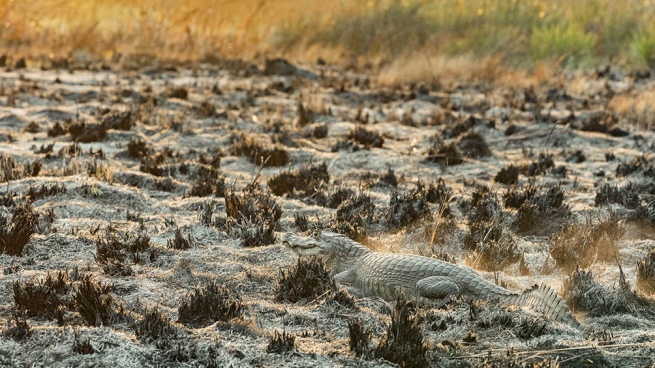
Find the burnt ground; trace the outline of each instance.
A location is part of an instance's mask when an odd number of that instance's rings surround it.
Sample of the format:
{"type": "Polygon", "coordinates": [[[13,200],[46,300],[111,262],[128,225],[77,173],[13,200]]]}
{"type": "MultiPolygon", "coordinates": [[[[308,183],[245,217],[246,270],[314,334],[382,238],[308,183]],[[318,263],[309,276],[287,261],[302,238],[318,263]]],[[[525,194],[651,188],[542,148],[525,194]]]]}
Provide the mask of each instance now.
{"type": "Polygon", "coordinates": [[[244,65],[202,66],[195,69],[153,68],[136,71],[84,70],[7,70],[0,72],[0,215],[2,219],[0,267],[0,365],[15,366],[379,366],[390,365],[381,349],[349,349],[353,321],[361,321],[369,330],[371,347],[382,345],[395,305],[345,288],[339,296],[325,292],[292,301],[276,292],[298,261],[276,239],[283,232],[328,228],[345,233],[378,251],[415,253],[441,258],[479,270],[483,276],[517,292],[540,282],[558,289],[583,325],[582,331],[550,321],[531,310],[457,299],[441,309],[418,311],[415,318],[425,346],[425,363],[434,366],[522,365],[601,366],[646,366],[655,363],[652,294],[655,289],[655,204],[654,79],[620,72],[561,73],[556,80],[503,82],[449,83],[439,86],[379,87],[371,76],[324,66],[300,68],[271,62],[264,70],[244,65]]]}

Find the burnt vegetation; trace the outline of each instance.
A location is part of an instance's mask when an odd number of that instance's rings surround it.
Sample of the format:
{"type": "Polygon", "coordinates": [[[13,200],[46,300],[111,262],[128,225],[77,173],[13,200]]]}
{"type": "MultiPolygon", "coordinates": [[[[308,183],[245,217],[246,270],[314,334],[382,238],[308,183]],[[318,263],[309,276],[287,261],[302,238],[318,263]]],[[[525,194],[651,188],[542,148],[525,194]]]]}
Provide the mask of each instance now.
{"type": "Polygon", "coordinates": [[[60,325],[64,325],[62,310],[73,309],[73,299],[71,293],[73,289],[72,281],[65,272],[60,271],[55,275],[48,273],[46,277],[38,280],[14,281],[13,286],[13,294],[16,310],[23,312],[29,317],[35,317],[49,319],[57,319],[60,325]]]}
{"type": "Polygon", "coordinates": [[[69,91],[74,79],[59,71],[53,88],[21,71],[0,91],[6,110],[0,118],[0,184],[0,249],[6,292],[2,336],[14,351],[0,357],[0,364],[41,365],[63,358],[74,363],[116,360],[114,354],[137,354],[140,361],[168,366],[285,365],[359,365],[393,364],[404,368],[437,365],[486,366],[615,365],[648,358],[647,333],[641,323],[655,319],[655,249],[642,253],[655,233],[655,168],[651,110],[640,111],[654,81],[642,72],[597,69],[591,88],[581,88],[584,75],[551,78],[548,67],[521,83],[536,84],[529,89],[491,81],[521,75],[501,72],[492,61],[473,74],[474,83],[438,78],[395,86],[393,73],[369,80],[365,58],[353,57],[354,66],[343,72],[319,59],[308,74],[281,59],[268,61],[265,70],[249,62],[206,55],[189,64],[152,60],[153,55],[119,55],[115,61],[79,61],[89,56],[74,53],[31,61],[16,55],[0,55],[0,65],[8,71],[40,64],[69,71],[107,69],[110,82],[69,91]],[[530,278],[568,276],[562,290],[570,308],[593,318],[593,327],[609,330],[594,354],[579,346],[550,318],[495,303],[456,298],[426,312],[399,298],[395,305],[365,298],[357,300],[335,284],[332,273],[319,258],[301,258],[271,275],[268,271],[293,255],[277,243],[276,234],[288,231],[307,232],[326,228],[382,250],[420,254],[496,273],[496,283],[514,290],[530,278]],[[627,259],[637,284],[630,286],[622,272],[613,283],[611,271],[627,259]],[[32,351],[51,335],[68,341],[63,349],[32,351]],[[134,336],[117,350],[108,339],[114,332],[134,336]],[[158,294],[174,297],[160,305],[150,305],[158,294]],[[305,348],[313,344],[328,355],[316,357],[305,348]],[[274,319],[291,331],[272,331],[274,319]],[[127,312],[119,302],[122,296],[135,308],[127,312]],[[347,335],[351,357],[341,357],[347,335]],[[85,272],[59,270],[77,263],[85,272]],[[284,356],[261,356],[253,348],[284,356]],[[643,152],[643,156],[625,157],[628,152],[643,152]],[[220,275],[209,283],[214,266],[220,275]],[[245,338],[233,337],[244,332],[256,332],[245,338]],[[53,225],[55,211],[64,217],[53,225]],[[438,339],[427,344],[424,333],[438,339]],[[260,331],[245,331],[251,322],[260,331]],[[518,352],[503,347],[524,345],[518,352]],[[554,358],[537,362],[537,355],[554,358]],[[178,228],[179,221],[193,225],[178,228]]]}
{"type": "Polygon", "coordinates": [[[128,263],[132,263],[136,264],[154,261],[157,256],[157,252],[152,246],[149,236],[142,232],[136,234],[130,233],[115,233],[107,230],[107,233],[100,237],[95,241],[96,249],[96,254],[95,259],[101,266],[106,274],[116,276],[128,276],[133,275],[133,271],[128,263]]]}
{"type": "Polygon", "coordinates": [[[638,261],[637,266],[637,283],[636,285],[638,290],[643,293],[649,295],[655,294],[655,249],[651,249],[649,253],[644,257],[638,261]]]}
{"type": "Polygon", "coordinates": [[[143,159],[150,154],[151,150],[147,143],[139,138],[137,139],[131,138],[127,145],[127,153],[128,157],[139,159],[143,159]]]}
{"type": "Polygon", "coordinates": [[[548,170],[552,169],[554,166],[554,161],[552,155],[548,154],[540,153],[537,159],[528,164],[526,164],[520,167],[520,172],[525,175],[529,177],[533,177],[546,174],[548,170]]]}
{"type": "Polygon", "coordinates": [[[390,362],[397,364],[401,367],[423,367],[427,366],[427,347],[423,340],[424,336],[420,322],[420,318],[411,303],[401,299],[398,299],[395,309],[391,317],[391,324],[387,327],[385,335],[381,339],[378,346],[375,350],[374,355],[382,358],[390,362]]]}
{"type": "Polygon", "coordinates": [[[159,340],[171,338],[176,336],[177,332],[171,323],[169,317],[161,312],[156,308],[152,308],[150,309],[146,309],[144,313],[143,318],[134,325],[135,334],[138,339],[144,342],[154,342],[159,340]]]}
{"type": "Polygon", "coordinates": [[[177,228],[172,239],[167,240],[167,247],[178,250],[184,250],[192,248],[194,241],[189,232],[185,236],[180,228],[177,228]]]}
{"type": "Polygon", "coordinates": [[[295,336],[291,334],[284,331],[280,333],[276,330],[270,338],[269,343],[266,350],[268,353],[272,353],[281,354],[295,350],[295,336]]]}
{"type": "Polygon", "coordinates": [[[195,178],[191,189],[189,193],[190,196],[203,197],[211,195],[214,195],[218,197],[224,197],[226,192],[225,179],[218,171],[218,170],[210,166],[203,166],[198,167],[195,174],[195,178]]]}
{"type": "Polygon", "coordinates": [[[425,161],[441,164],[447,166],[456,165],[460,165],[467,161],[491,156],[491,151],[486,142],[483,136],[475,132],[469,132],[458,136],[457,140],[453,141],[452,140],[445,142],[436,137],[432,146],[429,150],[425,161]]]}
{"type": "Polygon", "coordinates": [[[267,147],[257,142],[254,138],[243,135],[240,135],[233,138],[232,154],[238,156],[245,156],[249,161],[258,166],[269,167],[273,167],[286,165],[289,161],[289,157],[287,151],[279,147],[267,147]]]}
{"type": "Polygon", "coordinates": [[[373,348],[371,338],[371,333],[370,328],[365,327],[363,321],[359,319],[351,319],[348,321],[349,339],[349,350],[358,357],[371,358],[373,354],[373,348]]]}
{"type": "Polygon", "coordinates": [[[13,156],[5,154],[0,154],[0,183],[2,183],[21,179],[27,177],[31,177],[38,176],[42,168],[42,164],[40,160],[36,160],[31,162],[23,163],[18,162],[13,156]]]}
{"type": "Polygon", "coordinates": [[[14,209],[11,220],[0,214],[0,253],[6,253],[13,256],[18,256],[22,255],[24,248],[36,231],[39,216],[33,209],[29,202],[25,202],[14,209]]]}
{"type": "Polygon", "coordinates": [[[47,197],[54,196],[54,195],[66,193],[67,190],[65,185],[63,183],[58,185],[54,184],[50,185],[44,184],[36,188],[30,186],[29,190],[27,191],[25,195],[30,198],[31,201],[33,201],[47,197]]]}
{"type": "Polygon", "coordinates": [[[98,124],[87,124],[85,121],[80,122],[70,123],[67,128],[67,131],[70,135],[74,142],[83,143],[99,142],[104,140],[107,135],[107,127],[104,123],[98,124]]]}
{"type": "Polygon", "coordinates": [[[623,186],[617,186],[609,184],[603,184],[598,188],[594,202],[594,206],[603,206],[611,204],[617,204],[629,209],[635,209],[641,206],[641,199],[639,193],[639,188],[634,184],[629,182],[623,186]]]}
{"type": "Polygon", "coordinates": [[[617,165],[616,172],[616,177],[636,177],[649,178],[651,179],[655,178],[655,165],[648,159],[644,156],[639,156],[634,158],[628,162],[622,162],[617,165]]]}
{"type": "Polygon", "coordinates": [[[228,325],[233,319],[242,318],[245,308],[241,301],[241,297],[235,292],[214,282],[210,282],[201,288],[196,288],[186,297],[178,308],[178,322],[195,328],[204,327],[216,322],[221,322],[228,325]]]}
{"type": "Polygon", "coordinates": [[[428,192],[419,187],[404,194],[394,190],[390,199],[388,215],[387,216],[387,225],[392,230],[399,230],[418,221],[430,216],[430,209],[428,203],[428,192]]]}
{"type": "Polygon", "coordinates": [[[330,179],[326,164],[324,163],[301,168],[297,170],[282,172],[270,178],[267,182],[267,184],[273,194],[277,196],[288,195],[302,197],[312,197],[321,189],[325,187],[329,183],[330,179]]]}
{"type": "Polygon", "coordinates": [[[332,288],[335,287],[330,273],[325,267],[321,260],[314,258],[307,259],[299,258],[297,264],[291,269],[286,271],[282,269],[279,272],[279,278],[274,290],[275,300],[281,302],[289,302],[293,303],[304,302],[309,302],[324,294],[332,288]]]}
{"type": "MultiPolygon", "coordinates": [[[[26,317],[49,320],[56,320],[59,326],[63,326],[69,323],[68,314],[77,313],[88,326],[110,325],[116,322],[128,321],[122,306],[115,303],[111,293],[114,287],[110,284],[102,284],[93,280],[92,276],[88,274],[80,276],[75,269],[72,274],[60,271],[55,274],[48,273],[45,277],[37,280],[15,281],[13,285],[13,294],[16,311],[26,317]]],[[[71,320],[75,321],[76,317],[71,320]]]]}
{"type": "Polygon", "coordinates": [[[337,207],[334,220],[331,227],[335,232],[343,234],[358,242],[365,241],[367,237],[366,225],[372,223],[375,212],[375,206],[369,195],[360,193],[354,196],[346,197],[337,207]]]}
{"type": "Polygon", "coordinates": [[[348,134],[348,139],[357,143],[363,146],[367,149],[374,148],[382,148],[384,141],[383,137],[377,133],[362,127],[357,127],[348,134]]]}
{"type": "Polygon", "coordinates": [[[510,164],[500,170],[496,176],[495,175],[494,181],[502,184],[509,185],[513,185],[518,183],[519,174],[521,170],[519,167],[510,164]]]}
{"type": "Polygon", "coordinates": [[[141,157],[141,163],[139,169],[142,172],[150,174],[157,177],[166,176],[172,176],[175,172],[175,168],[173,164],[176,160],[180,153],[173,152],[170,148],[166,147],[158,152],[149,152],[149,155],[141,157]]]}
{"type": "Polygon", "coordinates": [[[115,303],[111,293],[113,290],[113,284],[105,283],[105,284],[95,281],[91,275],[83,275],[74,295],[74,302],[77,310],[88,326],[108,326],[121,321],[125,320],[122,306],[115,303]]]}
{"type": "Polygon", "coordinates": [[[552,187],[535,189],[534,187],[528,187],[523,190],[511,189],[504,195],[505,199],[505,207],[517,208],[517,216],[515,221],[515,225],[520,233],[526,234],[545,235],[549,235],[560,230],[570,216],[570,211],[567,205],[564,204],[564,190],[559,186],[550,186],[552,187]]]}
{"type": "Polygon", "coordinates": [[[470,253],[469,259],[474,260],[476,267],[489,271],[498,271],[511,264],[518,262],[520,258],[520,253],[515,241],[509,232],[503,211],[496,194],[491,192],[485,187],[479,187],[474,191],[470,204],[471,208],[468,216],[469,230],[464,239],[464,246],[470,253]]]}
{"type": "Polygon", "coordinates": [[[270,193],[263,191],[259,185],[251,185],[240,194],[235,193],[232,188],[228,193],[225,199],[226,214],[228,218],[228,222],[236,225],[231,228],[243,241],[244,247],[254,247],[268,245],[275,242],[274,231],[282,215],[282,210],[275,200],[271,197],[270,193]]]}
{"type": "Polygon", "coordinates": [[[31,328],[28,323],[25,315],[20,313],[13,313],[11,319],[7,323],[7,329],[3,332],[2,336],[10,338],[17,341],[21,341],[31,336],[32,332],[31,328]]]}

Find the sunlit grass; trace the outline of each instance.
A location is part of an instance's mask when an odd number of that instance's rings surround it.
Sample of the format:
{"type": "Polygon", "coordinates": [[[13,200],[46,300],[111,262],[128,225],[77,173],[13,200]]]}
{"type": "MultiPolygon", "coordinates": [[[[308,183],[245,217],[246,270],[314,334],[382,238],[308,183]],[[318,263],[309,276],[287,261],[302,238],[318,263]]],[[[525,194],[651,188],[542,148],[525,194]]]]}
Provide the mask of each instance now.
{"type": "Polygon", "coordinates": [[[61,0],[14,1],[0,0],[0,52],[36,59],[46,57],[80,57],[114,62],[126,57],[180,61],[212,60],[223,58],[253,58],[287,56],[299,61],[314,62],[318,56],[332,62],[371,64],[385,66],[404,58],[458,58],[462,56],[501,60],[504,66],[532,68],[536,62],[546,62],[568,67],[583,67],[611,63],[628,68],[653,67],[655,36],[652,20],[655,16],[655,1],[612,0],[553,1],[495,0],[367,0],[321,2],[313,0],[160,0],[91,0],[83,1],[61,0]]]}

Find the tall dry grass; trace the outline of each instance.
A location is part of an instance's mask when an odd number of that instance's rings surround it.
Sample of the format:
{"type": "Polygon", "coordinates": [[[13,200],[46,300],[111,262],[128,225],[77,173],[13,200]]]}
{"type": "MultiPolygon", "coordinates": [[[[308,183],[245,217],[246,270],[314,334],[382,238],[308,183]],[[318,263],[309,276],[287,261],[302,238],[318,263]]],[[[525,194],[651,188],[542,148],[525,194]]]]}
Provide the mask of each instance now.
{"type": "MultiPolygon", "coordinates": [[[[363,0],[322,2],[311,0],[66,0],[38,0],[34,1],[0,0],[0,52],[11,57],[26,56],[35,63],[44,58],[72,57],[77,59],[115,61],[130,57],[147,61],[155,59],[186,61],[283,56],[310,63],[320,57],[327,61],[379,67],[392,80],[393,68],[408,69],[406,64],[422,65],[424,70],[434,63],[448,65],[464,60],[469,63],[479,60],[517,68],[531,68],[537,63],[548,63],[570,67],[586,67],[609,63],[628,68],[655,67],[655,0],[583,0],[579,1],[471,0],[363,0]]],[[[414,78],[425,77],[421,73],[413,72],[414,78]]]]}

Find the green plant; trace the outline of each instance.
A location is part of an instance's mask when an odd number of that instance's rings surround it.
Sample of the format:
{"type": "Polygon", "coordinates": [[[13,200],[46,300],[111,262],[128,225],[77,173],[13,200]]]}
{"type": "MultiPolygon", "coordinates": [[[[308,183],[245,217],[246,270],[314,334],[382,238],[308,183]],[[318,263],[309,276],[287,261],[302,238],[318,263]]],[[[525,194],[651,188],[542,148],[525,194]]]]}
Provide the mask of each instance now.
{"type": "Polygon", "coordinates": [[[630,43],[630,49],[639,62],[644,64],[650,68],[655,68],[655,26],[652,26],[646,29],[640,29],[636,31],[630,43]]]}
{"type": "Polygon", "coordinates": [[[597,42],[597,36],[585,30],[580,24],[572,23],[565,24],[554,24],[536,27],[532,29],[530,44],[533,58],[537,60],[552,59],[558,59],[565,60],[568,65],[578,66],[589,58],[593,49],[597,42]]]}

